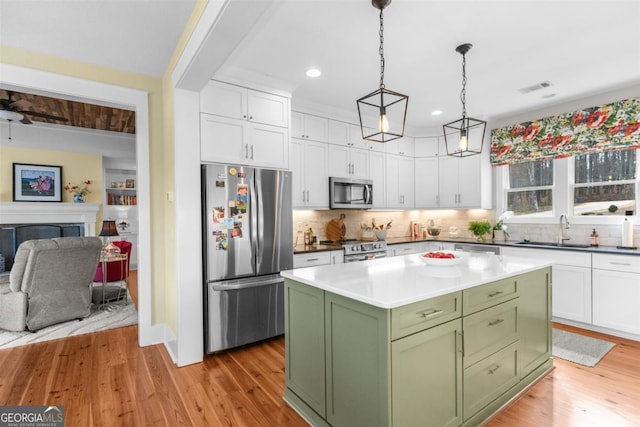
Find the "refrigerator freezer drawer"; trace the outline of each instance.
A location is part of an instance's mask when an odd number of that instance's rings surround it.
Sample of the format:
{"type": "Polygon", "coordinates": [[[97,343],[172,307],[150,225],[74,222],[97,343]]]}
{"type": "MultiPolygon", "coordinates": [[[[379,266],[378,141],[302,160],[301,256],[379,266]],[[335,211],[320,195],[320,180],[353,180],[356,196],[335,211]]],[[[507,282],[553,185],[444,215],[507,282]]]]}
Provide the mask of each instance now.
{"type": "Polygon", "coordinates": [[[208,295],[208,304],[207,329],[205,339],[205,348],[208,353],[239,346],[283,334],[284,330],[284,290],[283,279],[275,280],[273,275],[265,277],[263,284],[256,283],[256,278],[252,278],[245,287],[237,280],[226,282],[228,286],[223,283],[209,283],[207,287],[208,295]]]}

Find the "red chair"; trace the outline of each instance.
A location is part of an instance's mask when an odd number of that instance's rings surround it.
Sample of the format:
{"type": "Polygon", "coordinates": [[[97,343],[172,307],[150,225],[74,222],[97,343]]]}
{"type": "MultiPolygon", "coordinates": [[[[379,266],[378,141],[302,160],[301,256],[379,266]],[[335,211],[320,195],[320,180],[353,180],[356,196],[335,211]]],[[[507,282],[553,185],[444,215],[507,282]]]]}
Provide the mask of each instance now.
{"type": "Polygon", "coordinates": [[[127,254],[126,260],[116,260],[103,262],[99,261],[93,281],[92,294],[92,299],[95,304],[104,304],[109,301],[119,300],[123,298],[127,299],[126,285],[110,285],[114,282],[125,282],[129,272],[129,262],[132,249],[132,243],[128,241],[114,241],[113,244],[121,249],[121,254],[127,254]],[[103,273],[103,265],[106,266],[106,281],[103,273]],[[102,286],[96,285],[104,285],[104,290],[102,286]]]}
{"type": "MultiPolygon", "coordinates": [[[[113,244],[119,248],[121,252],[127,255],[127,260],[119,260],[109,261],[105,263],[107,272],[106,277],[106,282],[113,282],[125,280],[129,272],[129,262],[132,249],[132,243],[128,241],[114,241],[113,244]]],[[[103,264],[101,261],[98,265],[93,281],[101,283],[103,282],[103,264]]]]}

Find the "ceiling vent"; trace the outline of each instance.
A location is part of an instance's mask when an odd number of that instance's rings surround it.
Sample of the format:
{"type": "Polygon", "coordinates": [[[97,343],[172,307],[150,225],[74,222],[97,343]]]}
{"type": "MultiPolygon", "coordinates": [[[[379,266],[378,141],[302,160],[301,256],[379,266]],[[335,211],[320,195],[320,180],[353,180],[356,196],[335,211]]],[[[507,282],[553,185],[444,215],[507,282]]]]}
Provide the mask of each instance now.
{"type": "Polygon", "coordinates": [[[519,93],[525,94],[539,90],[552,86],[552,83],[549,81],[544,81],[530,86],[518,89],[519,93]]]}

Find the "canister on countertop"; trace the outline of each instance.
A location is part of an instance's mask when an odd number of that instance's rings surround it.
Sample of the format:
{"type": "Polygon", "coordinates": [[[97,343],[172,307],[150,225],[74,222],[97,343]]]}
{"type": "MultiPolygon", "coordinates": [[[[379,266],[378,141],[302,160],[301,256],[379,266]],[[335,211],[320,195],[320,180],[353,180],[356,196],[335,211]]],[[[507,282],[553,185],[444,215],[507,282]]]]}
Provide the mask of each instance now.
{"type": "Polygon", "coordinates": [[[598,247],[599,245],[599,236],[595,228],[594,228],[590,236],[590,246],[594,247],[598,247]]]}

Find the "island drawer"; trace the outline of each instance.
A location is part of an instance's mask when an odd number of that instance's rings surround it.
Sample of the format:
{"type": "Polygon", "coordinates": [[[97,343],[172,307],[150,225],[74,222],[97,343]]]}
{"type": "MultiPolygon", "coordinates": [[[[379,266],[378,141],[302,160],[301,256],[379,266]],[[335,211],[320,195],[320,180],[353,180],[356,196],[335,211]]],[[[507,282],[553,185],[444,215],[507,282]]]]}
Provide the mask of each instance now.
{"type": "Polygon", "coordinates": [[[518,340],[518,324],[517,319],[518,299],[514,299],[468,316],[463,317],[464,343],[464,366],[467,367],[494,353],[504,347],[518,340]]]}
{"type": "Polygon", "coordinates": [[[464,370],[463,409],[464,419],[467,420],[494,400],[519,382],[518,352],[519,342],[518,341],[503,349],[491,356],[469,367],[464,370]]]}
{"type": "Polygon", "coordinates": [[[517,285],[517,277],[511,277],[468,289],[463,291],[463,314],[468,315],[495,305],[515,298],[519,296],[517,285]]]}
{"type": "Polygon", "coordinates": [[[462,292],[459,291],[393,309],[391,313],[391,331],[392,341],[412,334],[441,324],[461,316],[461,308],[462,292]]]}

